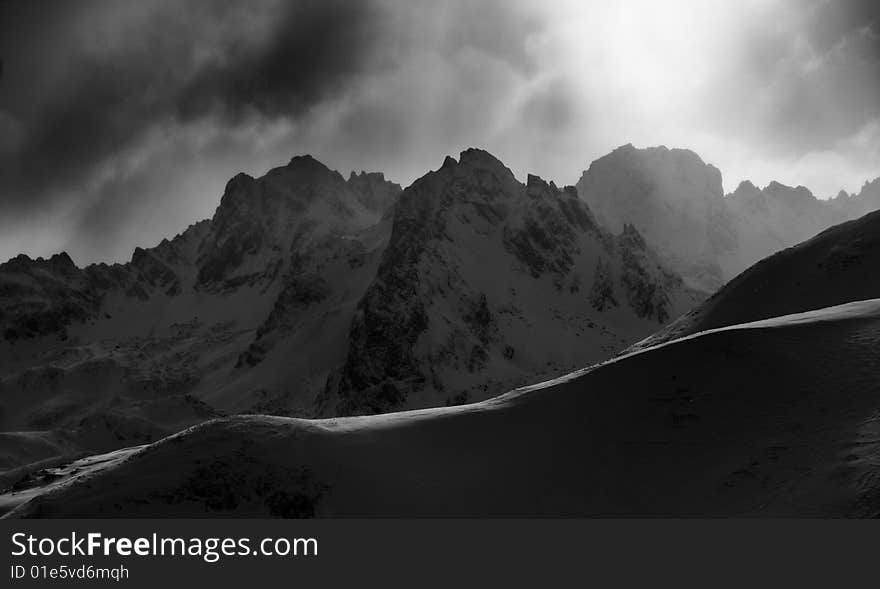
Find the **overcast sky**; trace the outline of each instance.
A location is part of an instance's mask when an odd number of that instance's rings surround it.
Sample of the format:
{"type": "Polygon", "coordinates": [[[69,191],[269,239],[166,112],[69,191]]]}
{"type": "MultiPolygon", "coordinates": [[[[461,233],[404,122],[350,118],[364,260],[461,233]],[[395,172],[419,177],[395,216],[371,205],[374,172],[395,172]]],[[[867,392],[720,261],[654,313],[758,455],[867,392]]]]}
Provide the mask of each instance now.
{"type": "Polygon", "coordinates": [[[76,2],[0,2],[0,261],[20,252],[39,256],[66,249],[77,262],[127,260],[134,245],[151,245],[212,214],[227,180],[240,170],[256,175],[308,152],[339,171],[376,170],[405,185],[470,145],[489,149],[523,178],[528,171],[563,184],[574,183],[592,160],[625,143],[691,148],[723,171],[727,192],[747,177],[762,186],[771,180],[804,185],[823,198],[840,190],[857,191],[865,180],[880,176],[880,3],[873,0],[605,0],[308,0],[278,1],[81,0],[76,2]]]}

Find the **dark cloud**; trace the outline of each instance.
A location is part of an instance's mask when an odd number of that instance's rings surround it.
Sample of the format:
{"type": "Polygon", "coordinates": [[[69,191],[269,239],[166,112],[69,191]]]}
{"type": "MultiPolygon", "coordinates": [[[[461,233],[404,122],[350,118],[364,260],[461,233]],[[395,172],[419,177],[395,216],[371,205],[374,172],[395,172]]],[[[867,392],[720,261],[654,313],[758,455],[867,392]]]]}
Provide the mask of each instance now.
{"type": "Polygon", "coordinates": [[[297,116],[346,87],[346,82],[364,70],[377,54],[382,14],[374,2],[349,2],[345,0],[298,0],[294,2],[172,2],[118,3],[108,2],[40,4],[41,12],[17,3],[4,4],[0,16],[3,51],[9,71],[2,84],[17,88],[13,96],[0,102],[0,109],[26,129],[22,145],[4,157],[0,174],[6,209],[16,203],[33,207],[50,198],[54,188],[82,184],[106,158],[123,150],[156,124],[188,121],[209,116],[236,121],[248,116],[297,116]]]}
{"type": "Polygon", "coordinates": [[[875,58],[880,56],[880,4],[875,0],[841,0],[829,1],[825,0],[817,3],[811,9],[806,30],[814,46],[821,51],[829,51],[846,39],[859,34],[866,29],[872,29],[876,36],[867,43],[875,58]]]}
{"type": "Polygon", "coordinates": [[[539,20],[506,0],[436,2],[429,0],[209,0],[180,2],[176,0],[82,0],[78,2],[0,2],[0,53],[5,62],[0,104],[0,258],[33,246],[15,231],[24,219],[58,227],[58,233],[38,255],[65,246],[78,261],[125,258],[134,245],[155,241],[210,213],[226,178],[241,170],[258,174],[305,151],[323,155],[331,163],[360,168],[375,166],[409,179],[444,153],[478,142],[494,118],[486,115],[514,91],[513,79],[535,74],[536,64],[526,49],[526,40],[539,26],[539,20]]]}
{"type": "Polygon", "coordinates": [[[577,109],[572,93],[565,80],[558,79],[541,88],[530,97],[524,106],[522,115],[524,124],[533,128],[533,131],[551,134],[561,134],[570,126],[576,115],[577,109]]]}
{"type": "Polygon", "coordinates": [[[743,52],[738,67],[720,69],[724,73],[703,104],[716,120],[716,128],[732,137],[743,137],[775,156],[797,156],[821,150],[830,150],[880,117],[880,4],[874,0],[799,0],[790,2],[788,11],[757,20],[744,33],[743,52]]]}
{"type": "Polygon", "coordinates": [[[526,41],[531,34],[535,34],[542,29],[541,21],[536,15],[512,9],[510,0],[483,0],[479,2],[462,2],[457,8],[455,16],[456,25],[447,30],[443,40],[447,52],[455,52],[464,47],[470,47],[503,61],[515,69],[526,73],[534,71],[536,64],[533,57],[528,53],[526,41]]]}
{"type": "Polygon", "coordinates": [[[299,153],[310,153],[341,170],[375,169],[404,184],[439,164],[444,156],[474,145],[491,150],[521,176],[530,171],[561,182],[572,182],[589,161],[624,143],[689,146],[722,168],[733,184],[748,176],[757,181],[821,182],[820,193],[832,193],[876,170],[880,135],[880,6],[873,0],[775,0],[759,3],[628,0],[624,3],[557,0],[153,0],[0,1],[0,260],[21,251],[41,255],[66,247],[77,261],[127,258],[134,246],[151,244],[212,213],[226,180],[240,170],[257,175],[299,153]]]}
{"type": "Polygon", "coordinates": [[[839,0],[835,2],[820,2],[807,20],[806,32],[812,57],[798,76],[792,76],[784,98],[780,103],[780,120],[785,124],[792,142],[801,144],[804,148],[825,146],[855,133],[868,122],[880,116],[880,3],[870,0],[839,0]]]}
{"type": "Polygon", "coordinates": [[[270,38],[254,47],[236,47],[228,61],[203,68],[185,87],[177,99],[178,112],[185,118],[198,116],[217,107],[223,115],[239,117],[252,110],[271,116],[294,115],[326,98],[329,93],[342,90],[351,76],[363,70],[379,47],[381,25],[378,10],[367,2],[351,2],[347,0],[301,0],[285,4],[270,38]]]}

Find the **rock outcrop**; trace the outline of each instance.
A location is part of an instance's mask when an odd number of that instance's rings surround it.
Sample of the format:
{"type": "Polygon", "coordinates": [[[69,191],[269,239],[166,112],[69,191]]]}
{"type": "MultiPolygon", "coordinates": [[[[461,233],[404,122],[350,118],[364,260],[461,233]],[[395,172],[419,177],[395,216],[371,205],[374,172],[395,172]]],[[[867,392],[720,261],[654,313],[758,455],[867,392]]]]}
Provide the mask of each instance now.
{"type": "Polygon", "coordinates": [[[448,157],[440,169],[421,178],[403,192],[396,207],[392,232],[373,281],[357,306],[344,367],[328,380],[322,404],[327,414],[361,414],[482,399],[534,380],[597,361],[639,332],[648,331],[688,309],[700,296],[664,268],[633,226],[627,225],[618,236],[600,226],[572,187],[561,189],[533,175],[521,184],[503,164],[485,151],[467,150],[457,162],[448,157]]]}
{"type": "Polygon", "coordinates": [[[703,162],[696,154],[688,150],[657,148],[639,149],[626,145],[593,162],[577,184],[578,193],[594,213],[601,224],[618,234],[627,223],[632,224],[644,237],[665,263],[683,276],[693,287],[711,291],[725,282],[726,277],[719,261],[720,257],[736,247],[736,230],[726,210],[720,170],[703,162]]]}
{"type": "Polygon", "coordinates": [[[94,451],[147,442],[209,417],[243,412],[303,416],[353,414],[466,403],[603,360],[692,307],[702,297],[671,273],[634,226],[605,229],[572,187],[561,188],[532,175],[522,184],[500,161],[482,150],[468,150],[403,191],[378,173],[354,173],[347,179],[310,156],[301,156],[257,179],[242,173],[229,180],[214,216],[151,248],[136,248],[129,263],[78,267],[63,253],[46,260],[20,256],[0,266],[0,432],[37,432],[20,441],[29,461],[60,452],[94,451]]]}
{"type": "Polygon", "coordinates": [[[747,181],[726,197],[723,193],[721,172],[690,151],[663,147],[640,149],[627,145],[592,163],[577,184],[579,194],[588,204],[601,224],[619,232],[625,223],[633,224],[665,263],[691,285],[712,292],[756,262],[780,250],[808,239],[827,228],[880,208],[880,179],[865,185],[859,195],[840,194],[834,199],[820,200],[803,186],[789,187],[774,181],[762,189],[747,181]]]}

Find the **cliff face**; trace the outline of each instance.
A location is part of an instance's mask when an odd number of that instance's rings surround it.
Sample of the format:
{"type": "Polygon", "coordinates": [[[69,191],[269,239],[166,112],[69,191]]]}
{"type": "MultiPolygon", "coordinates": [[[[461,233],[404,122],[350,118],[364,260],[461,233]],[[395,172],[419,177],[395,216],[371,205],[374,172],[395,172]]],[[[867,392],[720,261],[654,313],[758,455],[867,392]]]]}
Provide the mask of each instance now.
{"type": "Polygon", "coordinates": [[[75,320],[83,320],[95,312],[99,304],[99,294],[90,282],[86,273],[76,267],[66,253],[53,255],[50,259],[33,260],[22,254],[0,266],[0,298],[3,302],[0,312],[0,323],[3,327],[2,338],[11,341],[55,332],[62,333],[65,327],[75,320]]]}
{"type": "Polygon", "coordinates": [[[345,316],[346,299],[352,309],[371,270],[373,251],[387,239],[389,223],[379,223],[400,187],[370,173],[356,186],[307,155],[258,179],[241,174],[230,180],[213,218],[196,224],[178,236],[150,248],[136,248],[129,263],[78,268],[65,253],[36,261],[20,255],[0,267],[0,431],[36,432],[15,442],[22,447],[21,460],[57,451],[99,450],[154,439],[217,414],[249,410],[310,414],[311,400],[290,399],[289,393],[312,381],[312,390],[320,390],[329,369],[315,358],[342,355],[331,343],[313,338],[316,331],[344,342],[351,316],[345,316]],[[283,361],[292,348],[303,358],[301,362],[283,361]],[[340,316],[333,321],[324,315],[332,310],[340,316]],[[301,331],[305,319],[312,323],[301,331]]]}
{"type": "Polygon", "coordinates": [[[873,270],[880,262],[880,212],[875,211],[858,219],[837,225],[798,245],[779,252],[754,265],[731,281],[700,306],[641,343],[641,347],[667,341],[702,331],[838,306],[844,304],[880,298],[880,276],[873,270]]]}
{"type": "Polygon", "coordinates": [[[801,242],[832,226],[880,208],[880,180],[865,185],[859,195],[842,194],[833,200],[819,200],[805,187],[789,187],[774,181],[762,189],[744,181],[731,195],[723,195],[721,173],[714,167],[705,163],[691,151],[664,147],[640,149],[627,145],[592,163],[576,185],[579,193],[603,225],[618,231],[628,222],[636,228],[667,265],[683,277],[688,284],[712,292],[754,263],[780,250],[801,242]]]}
{"type": "Polygon", "coordinates": [[[744,182],[726,200],[732,218],[737,229],[738,247],[728,255],[724,262],[731,278],[747,267],[771,254],[806,240],[827,228],[852,218],[853,211],[834,202],[818,200],[806,187],[789,187],[774,181],[762,190],[749,183],[744,182]]]}
{"type": "Polygon", "coordinates": [[[367,413],[484,399],[535,379],[580,367],[608,356],[623,343],[688,309],[699,297],[665,269],[632,225],[617,236],[601,227],[573,188],[561,189],[532,175],[521,184],[506,167],[485,151],[468,150],[456,161],[448,158],[440,169],[418,180],[402,194],[396,208],[391,236],[373,280],[359,303],[352,326],[345,366],[328,381],[322,408],[328,414],[367,413]]]}
{"type": "Polygon", "coordinates": [[[230,180],[212,221],[210,233],[201,244],[198,262],[198,286],[208,288],[234,287],[244,283],[254,284],[272,282],[287,267],[293,254],[323,235],[353,233],[377,223],[384,210],[374,193],[393,194],[395,186],[377,178],[361,182],[354,188],[338,172],[332,171],[310,156],[294,157],[286,167],[276,168],[258,180],[242,173],[230,180]]]}
{"type": "Polygon", "coordinates": [[[691,286],[710,292],[727,280],[718,258],[736,247],[736,230],[727,213],[724,200],[721,174],[718,169],[703,162],[696,154],[687,150],[660,148],[638,149],[627,145],[592,163],[577,184],[578,193],[595,213],[599,221],[613,231],[620,232],[625,224],[632,224],[670,267],[684,276],[691,286]]]}
{"type": "Polygon", "coordinates": [[[305,416],[350,414],[463,403],[488,397],[603,360],[691,308],[700,297],[664,266],[634,225],[607,230],[571,187],[561,189],[532,175],[523,183],[486,151],[468,150],[403,191],[378,173],[358,173],[346,178],[306,155],[257,179],[240,173],[229,181],[214,216],[151,248],[136,248],[129,263],[78,268],[64,253],[47,260],[13,259],[0,267],[0,432],[37,432],[16,440],[24,455],[37,459],[57,453],[101,450],[150,441],[212,416],[242,412],[305,416]]]}
{"type": "Polygon", "coordinates": [[[356,193],[359,203],[369,210],[378,213],[390,211],[402,191],[401,186],[386,180],[384,174],[380,172],[361,172],[357,174],[353,171],[348,180],[349,187],[356,193]]]}

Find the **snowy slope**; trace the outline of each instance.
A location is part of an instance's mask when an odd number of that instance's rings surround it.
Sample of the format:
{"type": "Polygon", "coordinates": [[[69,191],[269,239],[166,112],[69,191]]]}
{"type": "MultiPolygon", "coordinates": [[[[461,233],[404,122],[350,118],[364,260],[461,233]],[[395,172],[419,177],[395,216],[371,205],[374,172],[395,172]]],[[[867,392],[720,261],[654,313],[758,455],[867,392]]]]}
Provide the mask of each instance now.
{"type": "Polygon", "coordinates": [[[853,218],[848,209],[816,198],[809,190],[802,186],[794,188],[773,181],[763,189],[759,189],[749,182],[744,182],[725,200],[737,232],[737,248],[721,258],[728,277],[734,276],[749,266],[771,254],[806,240],[827,228],[853,218]]]}
{"type": "Polygon", "coordinates": [[[823,308],[848,302],[880,297],[880,275],[875,271],[880,265],[880,212],[874,212],[856,220],[844,223],[827,230],[807,241],[762,260],[734,279],[703,304],[638,345],[644,347],[700,331],[788,314],[823,308]]]}
{"type": "Polygon", "coordinates": [[[723,284],[727,278],[720,264],[721,255],[736,248],[736,233],[725,206],[721,175],[718,169],[704,162],[693,151],[662,147],[639,149],[626,145],[593,162],[583,174],[577,185],[578,193],[595,213],[599,221],[615,232],[626,223],[633,224],[668,265],[694,286],[711,292],[723,284]]]}
{"type": "Polygon", "coordinates": [[[391,221],[381,222],[385,209],[401,189],[378,174],[353,175],[348,181],[309,156],[302,156],[256,180],[241,173],[229,182],[213,219],[193,225],[186,232],[151,249],[136,248],[130,263],[77,268],[65,253],[35,261],[21,255],[0,267],[0,431],[6,432],[8,445],[0,438],[0,457],[8,468],[62,454],[102,451],[128,444],[149,442],[209,418],[246,409],[297,413],[300,400],[285,398],[285,392],[302,388],[302,382],[313,380],[312,395],[322,388],[328,368],[316,360],[319,355],[333,355],[341,363],[354,305],[371,277],[372,251],[384,247],[391,221]],[[315,346],[314,332],[295,335],[302,309],[314,303],[319,309],[308,319],[321,327],[322,338],[335,338],[340,344],[315,346]],[[298,363],[283,360],[294,347],[303,359],[298,363]],[[327,316],[339,315],[334,333],[327,316]]]}
{"type": "Polygon", "coordinates": [[[404,191],[396,207],[392,234],[373,281],[358,304],[345,365],[328,385],[324,398],[326,415],[371,413],[481,400],[539,379],[555,376],[602,360],[694,306],[701,297],[664,268],[636,230],[627,224],[616,236],[598,224],[572,188],[561,190],[533,175],[522,185],[500,161],[482,150],[463,151],[458,161],[448,157],[440,169],[425,176],[404,191]]]}
{"type": "Polygon", "coordinates": [[[701,299],[665,268],[630,225],[615,234],[599,226],[571,189],[561,190],[533,176],[523,185],[501,163],[485,152],[471,150],[416,182],[406,193],[377,173],[354,173],[347,179],[309,156],[300,156],[256,179],[241,173],[229,181],[213,217],[150,249],[136,248],[130,263],[77,268],[66,254],[33,261],[21,255],[0,267],[0,433],[0,472],[33,462],[151,442],[206,419],[243,412],[308,417],[456,404],[488,398],[527,383],[556,376],[609,357],[691,308],[701,299]],[[429,319],[419,328],[402,324],[419,315],[429,319]]]}
{"type": "Polygon", "coordinates": [[[880,177],[871,181],[866,181],[859,192],[851,195],[842,190],[835,198],[829,201],[831,205],[841,210],[850,218],[856,218],[880,208],[880,177]]]}
{"type": "Polygon", "coordinates": [[[759,260],[808,239],[822,230],[880,208],[880,179],[866,184],[858,195],[849,196],[844,193],[834,199],[820,200],[804,187],[789,187],[774,181],[762,189],[744,181],[731,195],[723,196],[721,173],[689,150],[662,147],[639,149],[626,145],[593,162],[577,184],[578,192],[605,225],[612,228],[632,223],[668,266],[690,283],[713,291],[759,260]]]}
{"type": "Polygon", "coordinates": [[[880,299],[697,334],[478,404],[375,416],[315,421],[253,416],[213,421],[133,452],[127,459],[82,477],[55,481],[52,489],[40,496],[39,483],[21,483],[22,503],[8,493],[3,499],[16,517],[125,516],[278,516],[282,517],[425,516],[876,516],[880,510],[880,479],[875,466],[880,455],[880,400],[876,393],[880,331],[880,299]]]}

